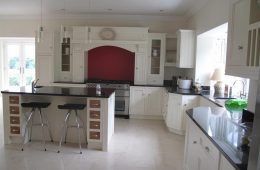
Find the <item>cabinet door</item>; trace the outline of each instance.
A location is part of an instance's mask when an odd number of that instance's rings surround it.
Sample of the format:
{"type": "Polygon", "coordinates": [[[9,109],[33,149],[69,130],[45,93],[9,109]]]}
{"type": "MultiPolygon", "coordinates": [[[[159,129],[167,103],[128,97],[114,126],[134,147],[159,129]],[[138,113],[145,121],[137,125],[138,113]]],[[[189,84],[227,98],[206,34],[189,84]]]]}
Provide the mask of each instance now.
{"type": "Polygon", "coordinates": [[[235,170],[235,169],[228,161],[222,154],[221,156],[220,162],[220,166],[219,170],[235,170]]]}
{"type": "Polygon", "coordinates": [[[52,61],[53,56],[47,55],[38,55],[36,59],[36,79],[39,79],[38,83],[39,85],[43,85],[47,86],[50,85],[51,82],[53,82],[53,68],[52,61]]]}
{"type": "Polygon", "coordinates": [[[227,56],[227,65],[234,66],[246,66],[247,47],[248,35],[249,15],[250,4],[249,0],[235,0],[231,5],[230,23],[229,26],[229,48],[230,52],[227,56]]]}
{"type": "Polygon", "coordinates": [[[145,89],[142,87],[131,87],[130,90],[130,114],[136,114],[143,115],[145,112],[145,89]]]}
{"type": "Polygon", "coordinates": [[[166,124],[167,126],[176,130],[182,130],[182,114],[181,105],[182,99],[181,95],[170,93],[169,96],[168,105],[168,109],[166,119],[166,124]]]}
{"type": "MultiPolygon", "coordinates": [[[[54,33],[49,31],[43,31],[42,34],[41,39],[39,43],[37,41],[36,44],[36,55],[53,55],[54,53],[54,47],[53,49],[54,43],[54,33]]],[[[37,35],[37,30],[36,33],[37,35]]]]}
{"type": "Polygon", "coordinates": [[[198,96],[184,95],[186,96],[182,96],[182,129],[185,130],[186,126],[186,118],[185,120],[186,116],[185,116],[186,114],[186,110],[191,109],[198,106],[199,101],[198,96]]]}
{"type": "Polygon", "coordinates": [[[195,64],[194,65],[195,47],[195,32],[192,30],[178,30],[177,33],[177,53],[176,66],[180,68],[193,68],[195,64]]]}
{"type": "Polygon", "coordinates": [[[190,120],[188,124],[187,128],[188,127],[186,135],[187,140],[186,143],[186,158],[185,162],[186,166],[186,170],[200,170],[200,165],[202,161],[200,155],[199,136],[198,129],[190,120]]]}
{"type": "Polygon", "coordinates": [[[162,103],[161,105],[162,97],[162,88],[158,87],[148,87],[150,88],[146,88],[146,98],[145,109],[146,115],[154,115],[158,116],[162,115],[162,103]]]}
{"type": "Polygon", "coordinates": [[[73,52],[73,65],[72,78],[73,82],[81,82],[83,83],[84,81],[85,71],[84,67],[85,65],[84,61],[85,63],[84,56],[85,58],[84,53],[84,51],[80,52],[73,52]]]}
{"type": "Polygon", "coordinates": [[[147,83],[150,84],[163,84],[164,69],[165,51],[165,34],[154,33],[150,33],[149,35],[148,56],[148,72],[147,83]]]}
{"type": "Polygon", "coordinates": [[[146,53],[135,53],[135,71],[134,84],[139,85],[145,85],[146,83],[146,62],[147,64],[146,60],[147,56],[146,58],[146,53]]]}
{"type": "Polygon", "coordinates": [[[175,36],[168,36],[170,35],[166,36],[166,43],[165,47],[166,45],[165,60],[165,66],[176,66],[177,49],[177,37],[175,36]]]}

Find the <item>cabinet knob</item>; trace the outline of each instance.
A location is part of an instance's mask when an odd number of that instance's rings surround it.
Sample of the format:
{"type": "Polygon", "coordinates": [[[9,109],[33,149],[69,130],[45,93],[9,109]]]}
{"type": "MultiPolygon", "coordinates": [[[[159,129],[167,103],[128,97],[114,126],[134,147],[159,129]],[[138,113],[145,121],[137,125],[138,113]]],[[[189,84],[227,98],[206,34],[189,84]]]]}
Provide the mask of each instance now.
{"type": "Polygon", "coordinates": [[[197,141],[193,141],[193,144],[197,144],[197,141]]]}
{"type": "Polygon", "coordinates": [[[206,146],[205,149],[208,153],[210,151],[209,147],[206,146]]]}
{"type": "Polygon", "coordinates": [[[243,50],[243,46],[238,46],[238,50],[243,50]]]}

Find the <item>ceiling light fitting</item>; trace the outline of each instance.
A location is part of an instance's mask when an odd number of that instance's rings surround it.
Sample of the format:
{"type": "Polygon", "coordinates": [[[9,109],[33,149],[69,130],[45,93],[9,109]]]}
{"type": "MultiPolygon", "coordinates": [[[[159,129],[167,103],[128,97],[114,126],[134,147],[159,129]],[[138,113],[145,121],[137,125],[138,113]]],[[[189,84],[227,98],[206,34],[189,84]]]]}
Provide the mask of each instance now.
{"type": "MultiPolygon", "coordinates": [[[[68,41],[69,36],[68,35],[68,31],[66,27],[66,25],[65,27],[62,23],[61,25],[60,34],[61,38],[60,42],[63,43],[67,43],[68,41]]],[[[65,24],[66,12],[66,0],[64,0],[64,4],[62,5],[64,5],[63,9],[61,9],[63,12],[63,19],[65,24]]]]}

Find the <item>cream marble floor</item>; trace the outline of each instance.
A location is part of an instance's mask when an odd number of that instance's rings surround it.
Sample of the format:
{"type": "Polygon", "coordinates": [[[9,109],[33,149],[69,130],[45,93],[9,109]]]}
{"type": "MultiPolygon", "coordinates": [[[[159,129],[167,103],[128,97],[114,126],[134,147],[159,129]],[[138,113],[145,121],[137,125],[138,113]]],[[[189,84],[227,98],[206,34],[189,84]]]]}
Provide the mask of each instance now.
{"type": "Polygon", "coordinates": [[[181,170],[182,166],[184,149],[184,137],[182,136],[172,134],[167,131],[163,121],[153,120],[134,120],[116,119],[115,128],[115,133],[112,139],[109,152],[104,152],[84,149],[82,155],[78,154],[78,146],[69,144],[63,145],[62,152],[61,154],[56,153],[57,149],[57,143],[48,143],[47,146],[48,151],[42,151],[41,143],[34,141],[26,145],[24,152],[20,151],[18,145],[3,145],[2,113],[1,112],[0,121],[0,170],[181,170]]]}

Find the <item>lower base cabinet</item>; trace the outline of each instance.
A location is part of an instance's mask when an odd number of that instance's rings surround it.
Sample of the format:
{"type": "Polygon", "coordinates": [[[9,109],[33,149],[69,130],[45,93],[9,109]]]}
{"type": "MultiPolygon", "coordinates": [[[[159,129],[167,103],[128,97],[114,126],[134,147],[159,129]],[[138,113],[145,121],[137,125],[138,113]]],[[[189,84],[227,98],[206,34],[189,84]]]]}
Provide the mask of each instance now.
{"type": "Polygon", "coordinates": [[[187,128],[185,140],[185,147],[184,166],[184,170],[235,170],[235,169],[220,152],[215,146],[208,138],[190,118],[187,118],[187,124],[186,128],[187,128]]]}
{"type": "Polygon", "coordinates": [[[131,86],[130,89],[130,111],[129,109],[130,118],[136,118],[155,119],[162,119],[162,100],[163,88],[161,87],[151,87],[135,86],[131,86]]]}
{"type": "Polygon", "coordinates": [[[168,97],[168,101],[166,117],[166,124],[169,130],[170,131],[174,133],[182,135],[185,133],[186,123],[185,117],[186,113],[185,113],[187,109],[190,109],[197,106],[198,104],[198,97],[200,96],[186,95],[182,95],[173,93],[169,93],[168,97]]]}

